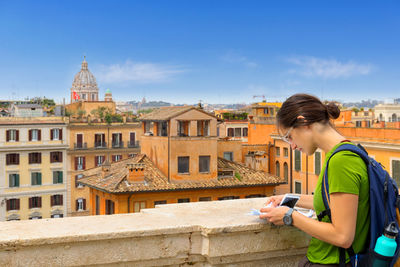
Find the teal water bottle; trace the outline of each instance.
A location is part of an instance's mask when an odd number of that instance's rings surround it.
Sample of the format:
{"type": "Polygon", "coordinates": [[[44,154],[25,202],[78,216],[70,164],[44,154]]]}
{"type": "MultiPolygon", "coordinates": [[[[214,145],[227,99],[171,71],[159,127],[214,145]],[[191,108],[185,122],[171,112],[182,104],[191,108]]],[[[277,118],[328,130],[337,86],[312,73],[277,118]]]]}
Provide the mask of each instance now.
{"type": "Polygon", "coordinates": [[[384,232],[382,236],[381,236],[377,239],[374,251],[379,254],[383,256],[390,257],[394,256],[397,246],[396,239],[398,232],[395,222],[391,222],[384,230],[384,232]]]}

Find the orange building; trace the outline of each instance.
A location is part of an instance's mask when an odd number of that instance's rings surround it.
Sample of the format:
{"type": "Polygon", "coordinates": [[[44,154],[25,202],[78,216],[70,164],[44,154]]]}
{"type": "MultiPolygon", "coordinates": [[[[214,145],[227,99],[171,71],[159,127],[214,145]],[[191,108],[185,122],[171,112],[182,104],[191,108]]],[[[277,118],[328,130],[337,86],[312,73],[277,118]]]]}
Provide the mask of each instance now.
{"type": "Polygon", "coordinates": [[[255,170],[230,160],[224,159],[226,152],[232,152],[232,156],[241,161],[242,143],[237,141],[219,140],[216,134],[217,130],[217,118],[200,109],[190,106],[168,107],[158,109],[142,117],[142,127],[144,134],[141,139],[141,148],[142,154],[136,157],[89,170],[84,172],[85,177],[78,181],[90,187],[92,214],[102,214],[136,212],[143,208],[151,208],[158,204],[231,199],[272,195],[276,185],[282,183],[281,179],[261,171],[255,170]]]}
{"type": "Polygon", "coordinates": [[[67,152],[68,162],[68,183],[67,187],[68,193],[68,201],[67,206],[68,216],[79,216],[91,214],[90,205],[86,204],[89,198],[89,189],[78,182],[81,177],[84,170],[100,166],[106,161],[113,162],[133,157],[140,152],[140,138],[143,133],[141,126],[139,122],[112,123],[111,124],[101,123],[88,123],[70,122],[68,126],[69,138],[69,142],[70,146],[67,152]]]}

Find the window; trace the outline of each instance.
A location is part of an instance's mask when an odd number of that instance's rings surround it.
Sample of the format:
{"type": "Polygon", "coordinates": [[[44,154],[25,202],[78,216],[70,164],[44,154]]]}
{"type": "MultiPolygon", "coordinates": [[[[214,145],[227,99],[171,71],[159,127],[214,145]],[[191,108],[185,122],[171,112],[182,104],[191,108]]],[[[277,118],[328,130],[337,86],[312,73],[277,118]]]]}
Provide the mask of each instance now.
{"type": "Polygon", "coordinates": [[[234,128],[228,128],[227,131],[227,136],[230,137],[234,137],[234,128]]]}
{"type": "Polygon", "coordinates": [[[139,202],[134,202],[134,212],[140,212],[141,209],[145,209],[146,207],[146,203],[145,201],[141,201],[139,202]]]}
{"type": "Polygon", "coordinates": [[[246,198],[257,198],[266,197],[266,195],[262,194],[254,194],[252,195],[248,195],[244,197],[246,198]]]}
{"type": "Polygon", "coordinates": [[[189,173],[189,157],[178,157],[178,173],[189,173]]]}
{"type": "Polygon", "coordinates": [[[283,148],[284,153],[284,157],[286,157],[287,159],[288,155],[288,148],[284,147],[286,148],[283,148]]]}
{"type": "Polygon", "coordinates": [[[39,172],[32,172],[31,175],[31,185],[41,185],[42,183],[42,174],[39,172]]]}
{"type": "Polygon", "coordinates": [[[62,140],[62,129],[54,128],[56,129],[51,129],[50,132],[50,139],[53,140],[62,140]]]}
{"type": "Polygon", "coordinates": [[[233,152],[224,152],[223,156],[224,158],[225,159],[231,161],[233,161],[233,152]]]}
{"type": "Polygon", "coordinates": [[[189,136],[189,126],[190,122],[188,121],[178,121],[178,136],[189,136]]]}
{"type": "Polygon", "coordinates": [[[242,136],[242,132],[240,131],[243,129],[239,128],[235,128],[234,131],[235,137],[241,137],[242,136]]]}
{"type": "Polygon", "coordinates": [[[400,184],[400,160],[392,160],[392,178],[395,179],[396,183],[399,184],[400,184]]]}
{"type": "Polygon", "coordinates": [[[95,166],[97,166],[97,167],[102,165],[103,164],[105,160],[105,156],[101,155],[103,156],[95,156],[95,166]]]}
{"type": "Polygon", "coordinates": [[[62,184],[63,182],[63,171],[53,171],[53,184],[62,184]]]}
{"type": "Polygon", "coordinates": [[[122,136],[122,134],[120,133],[113,133],[112,136],[112,147],[115,148],[123,147],[122,136]]]}
{"type": "Polygon", "coordinates": [[[75,157],[75,170],[84,170],[85,168],[85,157],[79,156],[81,157],[75,157]]]}
{"type": "Polygon", "coordinates": [[[57,195],[52,195],[51,198],[51,206],[62,206],[63,204],[63,195],[59,195],[61,194],[57,195]]]}
{"type": "Polygon", "coordinates": [[[28,133],[29,137],[29,141],[40,141],[41,139],[41,130],[37,129],[30,129],[28,133]]]}
{"type": "Polygon", "coordinates": [[[243,129],[243,137],[248,137],[248,128],[246,127],[244,128],[243,129]]]}
{"type": "Polygon", "coordinates": [[[164,121],[163,122],[159,122],[158,125],[158,135],[161,136],[168,136],[168,122],[164,121]]]}
{"type": "Polygon", "coordinates": [[[285,161],[284,166],[284,177],[286,184],[288,181],[288,173],[289,173],[288,169],[288,165],[285,161]]]}
{"type": "Polygon", "coordinates": [[[211,197],[201,197],[200,196],[199,201],[211,201],[211,197]]]}
{"type": "Polygon", "coordinates": [[[94,146],[97,148],[102,148],[106,147],[105,136],[105,134],[101,133],[103,134],[95,134],[95,142],[94,146]]]}
{"type": "Polygon", "coordinates": [[[9,187],[19,187],[19,174],[13,173],[14,174],[9,174],[9,187]]]}
{"type": "Polygon", "coordinates": [[[122,155],[112,155],[112,162],[116,162],[122,160],[122,155]]]}
{"type": "Polygon", "coordinates": [[[20,208],[20,199],[8,199],[6,203],[6,209],[7,211],[14,210],[19,210],[20,208]]]}
{"type": "Polygon", "coordinates": [[[189,203],[190,201],[190,199],[188,198],[184,198],[182,199],[178,199],[178,203],[189,203]]]}
{"type": "Polygon", "coordinates": [[[202,172],[206,173],[210,172],[210,156],[199,156],[199,172],[202,172]]]}
{"type": "Polygon", "coordinates": [[[294,156],[295,164],[295,171],[300,171],[301,169],[301,152],[299,150],[295,150],[295,158],[294,156]]]}
{"type": "Polygon", "coordinates": [[[276,157],[279,157],[280,155],[280,147],[276,147],[276,157]]]}
{"type": "Polygon", "coordinates": [[[62,152],[58,151],[54,152],[50,152],[50,163],[62,163],[63,159],[63,157],[62,152]]]}
{"type": "Polygon", "coordinates": [[[97,194],[96,196],[95,201],[95,207],[96,215],[99,215],[100,213],[100,198],[97,194]]]}
{"type": "Polygon", "coordinates": [[[7,130],[6,133],[6,142],[18,142],[19,140],[19,130],[15,130],[14,129],[10,130],[7,130]]]}
{"type": "Polygon", "coordinates": [[[218,200],[227,200],[238,199],[241,197],[237,196],[225,196],[223,197],[219,197],[218,200]]]}
{"type": "Polygon", "coordinates": [[[30,209],[35,208],[41,208],[42,206],[42,202],[41,197],[32,197],[30,198],[29,199],[29,207],[30,209]]]}
{"type": "Polygon", "coordinates": [[[136,134],[135,132],[131,132],[130,135],[129,147],[135,147],[136,145],[136,134]]]}
{"type": "Polygon", "coordinates": [[[19,154],[15,153],[11,153],[13,154],[6,154],[6,165],[19,165],[19,154]]]}
{"type": "Polygon", "coordinates": [[[79,174],[75,176],[75,187],[78,188],[82,188],[85,186],[83,185],[80,183],[79,184],[79,179],[80,179],[84,176],[81,174],[79,174]]]}
{"type": "Polygon", "coordinates": [[[40,164],[41,162],[41,153],[37,152],[33,152],[35,153],[30,153],[28,154],[29,158],[29,164],[40,164]]]}
{"type": "Polygon", "coordinates": [[[167,201],[165,200],[160,200],[158,201],[154,201],[154,206],[159,205],[167,204],[167,201]]]}
{"type": "Polygon", "coordinates": [[[315,166],[314,168],[316,176],[317,175],[319,175],[321,171],[321,152],[315,152],[314,154],[315,166]]]}
{"type": "Polygon", "coordinates": [[[356,121],[356,127],[361,127],[362,125],[361,121],[356,121]]]}
{"type": "Polygon", "coordinates": [[[80,198],[76,200],[76,211],[82,211],[86,210],[86,199],[82,198],[80,198]]]}
{"type": "Polygon", "coordinates": [[[197,136],[209,136],[209,121],[207,120],[200,120],[202,121],[197,121],[197,136]]]}
{"type": "Polygon", "coordinates": [[[276,176],[280,177],[280,164],[278,160],[276,163],[276,176]]]}
{"type": "Polygon", "coordinates": [[[301,182],[295,181],[295,193],[297,194],[301,194],[302,190],[302,187],[301,182]]]}
{"type": "Polygon", "coordinates": [[[50,218],[63,218],[63,214],[54,214],[50,216],[52,217],[50,218]]]}
{"type": "Polygon", "coordinates": [[[263,111],[264,114],[269,114],[269,109],[268,108],[264,108],[263,111]]]}
{"type": "Polygon", "coordinates": [[[114,202],[110,200],[106,200],[105,203],[105,214],[109,215],[114,214],[114,202]]]}
{"type": "Polygon", "coordinates": [[[83,93],[82,95],[82,99],[85,100],[86,100],[86,94],[83,93]]]}
{"type": "Polygon", "coordinates": [[[91,99],[92,101],[96,101],[96,94],[91,94],[91,99]]]}

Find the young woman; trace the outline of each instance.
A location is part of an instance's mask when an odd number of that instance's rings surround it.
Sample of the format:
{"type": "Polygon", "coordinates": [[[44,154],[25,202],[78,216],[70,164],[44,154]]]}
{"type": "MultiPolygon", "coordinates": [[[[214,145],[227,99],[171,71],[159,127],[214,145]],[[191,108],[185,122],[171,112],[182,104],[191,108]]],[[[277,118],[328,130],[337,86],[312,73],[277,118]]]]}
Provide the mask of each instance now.
{"type": "MultiPolygon", "coordinates": [[[[329,163],[328,174],[331,216],[332,221],[326,216],[320,221],[303,216],[296,211],[284,206],[278,206],[283,196],[273,196],[269,198],[266,204],[272,203],[272,207],[261,209],[260,218],[265,219],[277,225],[283,225],[285,216],[285,224],[294,226],[312,236],[306,257],[300,261],[299,266],[339,266],[339,247],[346,248],[352,247],[355,253],[364,251],[369,229],[369,185],[366,165],[358,155],[348,151],[343,151],[334,155],[329,163]]],[[[289,143],[292,149],[298,149],[310,157],[318,148],[326,153],[325,163],[320,175],[313,195],[302,195],[296,206],[312,209],[318,214],[325,209],[323,202],[321,190],[321,184],[325,170],[327,160],[336,148],[345,143],[351,142],[336,131],[330,120],[338,118],[340,113],[339,107],[332,103],[325,105],[316,97],[305,94],[296,94],[287,99],[283,104],[277,115],[277,128],[283,140],[289,143]]],[[[346,254],[346,263],[350,266],[349,259],[346,254]]]]}

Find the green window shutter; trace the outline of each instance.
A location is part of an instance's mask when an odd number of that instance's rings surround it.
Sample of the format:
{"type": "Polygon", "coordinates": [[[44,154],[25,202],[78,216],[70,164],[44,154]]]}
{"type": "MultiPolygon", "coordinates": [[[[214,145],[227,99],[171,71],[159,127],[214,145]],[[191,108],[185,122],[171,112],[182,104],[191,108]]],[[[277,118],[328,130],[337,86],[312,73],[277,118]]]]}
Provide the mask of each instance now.
{"type": "Polygon", "coordinates": [[[9,187],[14,187],[15,185],[15,180],[12,173],[11,175],[10,173],[9,178],[9,187]]]}
{"type": "Polygon", "coordinates": [[[295,171],[300,171],[301,169],[301,152],[297,150],[295,150],[295,171]]]}
{"type": "Polygon", "coordinates": [[[42,183],[42,174],[40,173],[38,173],[38,185],[41,185],[42,183]]]}
{"type": "Polygon", "coordinates": [[[315,174],[318,175],[320,174],[321,170],[321,154],[320,152],[316,152],[314,153],[315,161],[315,174]]]}
{"type": "Polygon", "coordinates": [[[35,173],[31,173],[31,185],[35,185],[35,173]]]}
{"type": "Polygon", "coordinates": [[[18,188],[20,184],[20,176],[21,175],[17,174],[15,176],[15,184],[18,188]]]}
{"type": "Polygon", "coordinates": [[[392,178],[395,179],[396,183],[399,184],[400,180],[400,160],[392,160],[392,178]]]}
{"type": "Polygon", "coordinates": [[[58,173],[58,181],[59,183],[63,183],[63,173],[64,172],[60,171],[58,173]]]}

